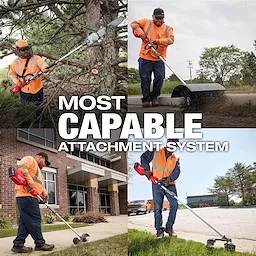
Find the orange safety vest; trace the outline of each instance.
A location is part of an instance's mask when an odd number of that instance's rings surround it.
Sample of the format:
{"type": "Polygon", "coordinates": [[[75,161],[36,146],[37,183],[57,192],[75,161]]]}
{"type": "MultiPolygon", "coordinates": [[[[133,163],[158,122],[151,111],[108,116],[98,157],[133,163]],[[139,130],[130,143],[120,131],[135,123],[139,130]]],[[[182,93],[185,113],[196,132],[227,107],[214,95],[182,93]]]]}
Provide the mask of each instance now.
{"type": "MultiPolygon", "coordinates": [[[[39,193],[40,194],[42,194],[45,189],[44,186],[44,179],[41,171],[35,159],[31,156],[26,156],[21,159],[21,160],[17,168],[22,171],[23,174],[27,182],[27,184],[32,190],[32,188],[36,189],[39,193]]],[[[29,196],[34,197],[28,190],[27,186],[19,185],[16,184],[15,187],[16,193],[16,197],[23,196],[29,196]]]]}
{"type": "MultiPolygon", "coordinates": [[[[14,60],[10,66],[10,72],[11,70],[10,76],[14,83],[16,84],[22,80],[19,76],[21,76],[23,72],[27,59],[18,57],[18,58],[14,60]]],[[[29,74],[33,74],[37,72],[41,71],[48,67],[47,63],[39,56],[38,55],[34,55],[29,59],[28,63],[27,68],[24,74],[25,77],[28,73],[29,74]]],[[[41,76],[31,81],[30,80],[29,84],[22,87],[21,91],[26,93],[30,93],[34,94],[38,92],[43,86],[42,84],[42,80],[41,76]]],[[[26,77],[27,79],[29,76],[26,77]]]]}
{"type": "MultiPolygon", "coordinates": [[[[152,168],[153,176],[158,177],[156,178],[160,179],[164,177],[169,177],[172,171],[174,170],[176,162],[176,158],[175,154],[171,154],[166,160],[165,149],[163,148],[159,150],[161,151],[156,151],[155,149],[152,162],[152,168]]],[[[169,183],[171,184],[175,184],[177,182],[173,181],[169,183]]]]}
{"type": "MultiPolygon", "coordinates": [[[[167,46],[174,43],[174,41],[173,28],[169,26],[164,23],[159,27],[154,24],[152,20],[146,18],[144,19],[138,20],[131,23],[131,26],[133,30],[133,33],[139,36],[145,35],[149,40],[149,41],[153,43],[154,39],[160,39],[160,43],[157,49],[157,50],[161,55],[164,59],[166,56],[167,50],[167,46]]],[[[149,48],[145,49],[145,44],[146,43],[142,42],[140,51],[139,56],[145,59],[150,60],[159,60],[159,56],[158,58],[155,53],[150,49],[149,48]]]]}

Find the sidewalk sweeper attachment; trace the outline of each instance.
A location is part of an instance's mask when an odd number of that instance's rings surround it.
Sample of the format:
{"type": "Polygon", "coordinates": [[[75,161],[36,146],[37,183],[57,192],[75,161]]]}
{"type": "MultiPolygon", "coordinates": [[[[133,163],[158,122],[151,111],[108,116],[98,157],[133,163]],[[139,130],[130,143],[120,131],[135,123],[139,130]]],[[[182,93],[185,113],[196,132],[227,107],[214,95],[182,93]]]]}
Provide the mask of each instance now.
{"type": "Polygon", "coordinates": [[[219,100],[224,94],[225,87],[222,85],[218,83],[210,83],[190,84],[186,84],[186,82],[169,66],[167,62],[156,49],[156,48],[149,43],[145,44],[145,48],[151,48],[156,55],[156,56],[162,60],[169,70],[173,72],[177,78],[181,81],[182,84],[175,87],[171,95],[172,98],[177,97],[183,97],[184,99],[184,111],[195,110],[196,110],[203,106],[207,103],[211,102],[215,102],[219,100]]]}
{"type": "MultiPolygon", "coordinates": [[[[222,238],[211,238],[207,240],[206,246],[208,247],[212,247],[216,241],[222,241],[227,242],[224,244],[224,248],[228,250],[235,251],[235,247],[236,247],[232,242],[231,238],[227,238],[226,236],[220,233],[220,232],[207,222],[194,211],[186,204],[181,201],[175,194],[166,187],[166,183],[164,183],[164,180],[168,178],[168,177],[158,180],[158,178],[154,177],[153,174],[149,177],[149,181],[157,183],[165,192],[172,196],[180,203],[196,216],[201,220],[219,235],[222,238]]],[[[135,163],[134,166],[135,171],[142,176],[145,175],[145,171],[143,167],[140,163],[135,163]]]]}
{"type": "MultiPolygon", "coordinates": [[[[89,234],[85,233],[81,235],[72,228],[69,223],[68,223],[52,208],[47,204],[49,203],[44,202],[43,198],[40,196],[36,190],[34,190],[33,193],[34,196],[37,196],[38,199],[46,205],[47,209],[48,209],[55,215],[65,223],[78,237],[73,238],[73,242],[75,245],[79,243],[86,242],[88,241],[89,234]]],[[[19,185],[26,186],[27,184],[26,180],[22,172],[20,171],[14,167],[9,167],[8,171],[9,175],[9,177],[15,184],[19,185]]]]}

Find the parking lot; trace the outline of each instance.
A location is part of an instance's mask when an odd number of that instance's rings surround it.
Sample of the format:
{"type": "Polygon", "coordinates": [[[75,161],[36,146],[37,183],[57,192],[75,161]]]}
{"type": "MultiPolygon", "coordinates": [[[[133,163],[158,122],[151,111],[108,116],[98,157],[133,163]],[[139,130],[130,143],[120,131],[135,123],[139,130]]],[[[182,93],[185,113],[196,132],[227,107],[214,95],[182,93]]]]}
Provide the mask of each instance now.
{"type": "MultiPolygon", "coordinates": [[[[232,238],[232,241],[236,246],[237,251],[243,251],[256,252],[256,207],[248,208],[234,208],[230,209],[224,208],[210,207],[208,208],[199,208],[193,209],[197,214],[203,218],[223,235],[232,238]]],[[[189,239],[206,243],[208,238],[218,238],[219,236],[209,227],[188,210],[186,209],[178,210],[176,221],[174,228],[180,238],[189,239]]],[[[128,218],[128,227],[151,232],[155,232],[154,227],[154,217],[153,212],[145,215],[133,215],[128,218]]],[[[168,214],[168,210],[163,212],[164,225],[167,218],[168,214]]],[[[223,247],[224,243],[222,242],[216,242],[216,246],[223,247]]]]}

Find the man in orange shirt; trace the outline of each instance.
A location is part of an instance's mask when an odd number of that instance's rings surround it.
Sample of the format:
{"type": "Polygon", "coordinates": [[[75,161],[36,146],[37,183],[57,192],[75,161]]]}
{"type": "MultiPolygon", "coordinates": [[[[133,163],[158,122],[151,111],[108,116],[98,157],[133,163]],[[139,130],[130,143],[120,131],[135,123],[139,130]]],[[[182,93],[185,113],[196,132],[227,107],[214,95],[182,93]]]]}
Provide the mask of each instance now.
{"type": "Polygon", "coordinates": [[[145,18],[131,22],[134,36],[142,39],[141,49],[139,55],[140,57],[138,61],[139,63],[139,72],[141,80],[142,100],[142,107],[150,107],[152,101],[152,106],[158,106],[159,104],[157,99],[161,93],[161,90],[165,76],[165,67],[164,63],[146,44],[151,43],[161,55],[164,59],[166,56],[166,52],[168,46],[174,43],[173,28],[165,24],[164,19],[164,12],[161,8],[157,8],[153,11],[152,20],[145,18]],[[153,85],[153,89],[154,90],[150,91],[151,78],[152,72],[154,75],[153,85]]]}
{"type": "Polygon", "coordinates": [[[10,66],[10,72],[11,70],[10,76],[14,83],[17,91],[14,92],[20,91],[20,98],[23,100],[35,102],[39,102],[39,103],[43,101],[43,89],[42,80],[41,76],[34,79],[30,81],[27,85],[23,86],[22,81],[25,77],[27,78],[31,75],[39,71],[48,72],[48,65],[41,57],[37,55],[33,55],[32,49],[30,44],[29,44],[24,40],[18,40],[16,43],[16,48],[18,52],[19,56],[18,58],[14,60],[10,66]]]}
{"type": "MultiPolygon", "coordinates": [[[[166,188],[173,192],[177,197],[176,181],[180,174],[180,168],[179,157],[178,159],[172,151],[166,146],[158,151],[155,150],[151,151],[148,150],[141,155],[141,163],[145,171],[145,175],[146,175],[148,179],[152,175],[158,178],[158,180],[165,178],[164,180],[166,188]],[[152,164],[152,171],[151,173],[150,166],[150,161],[152,164]]],[[[156,234],[157,238],[164,238],[164,231],[170,235],[168,236],[177,236],[173,229],[173,226],[175,222],[178,207],[178,203],[176,199],[172,196],[165,192],[159,185],[152,181],[152,190],[154,205],[154,217],[155,221],[154,225],[156,230],[156,234]],[[166,196],[169,202],[170,209],[169,210],[169,215],[165,227],[162,227],[162,212],[164,196],[166,196]]],[[[179,141],[178,139],[168,139],[167,142],[171,142],[175,143],[179,141]]]]}
{"type": "Polygon", "coordinates": [[[44,187],[44,179],[41,170],[44,166],[49,166],[50,164],[47,153],[41,152],[34,157],[30,156],[26,156],[22,158],[18,166],[18,168],[23,174],[26,180],[27,186],[19,185],[15,185],[16,195],[16,199],[20,215],[19,220],[17,237],[13,240],[13,247],[11,250],[16,253],[30,253],[33,249],[30,247],[24,247],[25,240],[30,233],[35,243],[35,250],[47,251],[51,251],[55,246],[53,245],[46,244],[42,234],[41,227],[41,215],[38,202],[37,195],[41,195],[42,198],[47,198],[47,193],[44,187]]]}

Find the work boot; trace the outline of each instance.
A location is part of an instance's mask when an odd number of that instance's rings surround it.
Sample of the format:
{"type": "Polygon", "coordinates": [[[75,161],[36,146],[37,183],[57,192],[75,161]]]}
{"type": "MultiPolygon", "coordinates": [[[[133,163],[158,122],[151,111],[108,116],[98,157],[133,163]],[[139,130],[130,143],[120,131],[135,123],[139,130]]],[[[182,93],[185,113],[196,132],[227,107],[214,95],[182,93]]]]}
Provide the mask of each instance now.
{"type": "Polygon", "coordinates": [[[29,247],[28,247],[22,246],[24,247],[14,247],[10,250],[13,252],[18,253],[29,253],[33,251],[33,248],[29,247]]]}
{"type": "Polygon", "coordinates": [[[45,244],[41,246],[37,246],[36,245],[35,250],[40,251],[38,250],[45,251],[49,251],[54,250],[52,249],[56,246],[52,244],[46,244],[45,242],[45,244]]]}
{"type": "Polygon", "coordinates": [[[170,235],[168,236],[177,237],[177,235],[173,230],[173,229],[169,230],[166,230],[164,231],[170,235]]]}
{"type": "Polygon", "coordinates": [[[145,107],[151,107],[151,105],[150,101],[144,101],[143,103],[142,101],[142,106],[145,107]]]}
{"type": "Polygon", "coordinates": [[[163,238],[164,238],[164,232],[162,231],[157,231],[156,237],[158,238],[156,239],[163,238]]]}
{"type": "Polygon", "coordinates": [[[157,99],[152,99],[152,107],[158,107],[159,105],[159,103],[157,99]]]}

